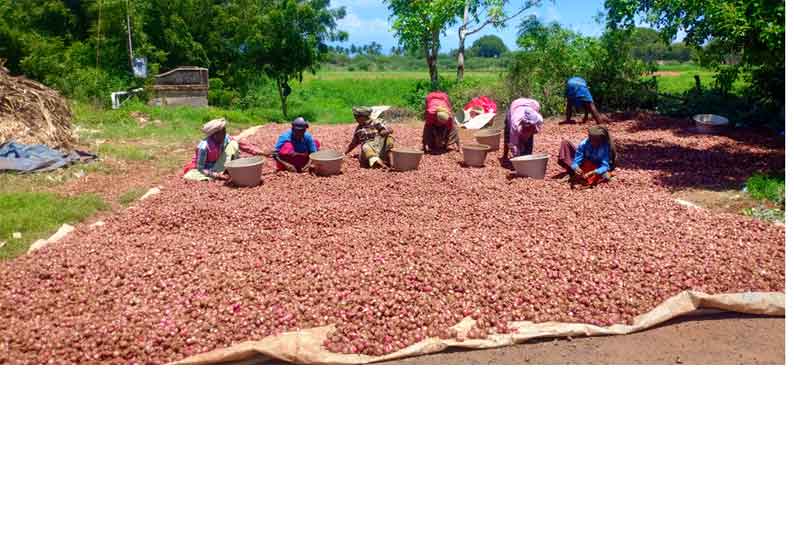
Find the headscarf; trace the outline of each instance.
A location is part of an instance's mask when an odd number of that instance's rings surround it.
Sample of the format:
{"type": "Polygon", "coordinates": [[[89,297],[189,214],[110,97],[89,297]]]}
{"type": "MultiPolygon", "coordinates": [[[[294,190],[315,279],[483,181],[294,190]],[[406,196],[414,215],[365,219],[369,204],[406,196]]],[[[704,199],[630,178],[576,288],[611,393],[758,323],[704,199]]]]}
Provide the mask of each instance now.
{"type": "Polygon", "coordinates": [[[359,117],[361,116],[370,118],[372,114],[372,108],[364,106],[357,106],[352,108],[352,110],[354,117],[359,117]]]}
{"type": "Polygon", "coordinates": [[[528,123],[536,126],[539,132],[542,125],[543,119],[539,112],[540,108],[539,102],[530,98],[518,98],[511,103],[509,107],[510,133],[511,144],[517,145],[518,135],[522,129],[522,125],[528,123]]]}
{"type": "Polygon", "coordinates": [[[524,111],[522,119],[522,123],[531,125],[536,127],[538,133],[542,127],[543,123],[543,118],[541,114],[537,111],[531,107],[527,107],[524,111]]]}
{"type": "Polygon", "coordinates": [[[607,128],[601,125],[594,125],[588,131],[588,136],[600,137],[606,140],[606,142],[610,150],[610,161],[612,168],[616,168],[617,158],[617,152],[609,131],[607,128]]]}
{"type": "Polygon", "coordinates": [[[298,117],[292,121],[292,128],[304,129],[308,129],[309,125],[309,123],[302,117],[298,117]]]}
{"type": "Polygon", "coordinates": [[[227,123],[226,119],[222,118],[218,118],[210,121],[205,124],[202,128],[203,133],[208,137],[226,128],[227,123]]]}

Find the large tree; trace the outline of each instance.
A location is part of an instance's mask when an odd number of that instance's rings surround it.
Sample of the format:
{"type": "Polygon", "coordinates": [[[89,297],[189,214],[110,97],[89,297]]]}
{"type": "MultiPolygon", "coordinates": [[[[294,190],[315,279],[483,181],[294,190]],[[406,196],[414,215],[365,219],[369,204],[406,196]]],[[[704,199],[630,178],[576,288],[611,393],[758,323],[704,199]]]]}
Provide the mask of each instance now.
{"type": "Polygon", "coordinates": [[[496,28],[503,28],[511,20],[517,17],[531,8],[540,4],[540,0],[523,0],[520,7],[509,15],[506,10],[509,0],[463,0],[460,16],[461,24],[458,29],[458,36],[459,40],[458,51],[457,80],[463,80],[465,68],[465,46],[467,37],[477,33],[490,25],[496,28]]]}
{"type": "Polygon", "coordinates": [[[724,90],[728,89],[742,71],[750,76],[753,82],[752,88],[760,98],[782,106],[785,98],[785,2],[778,0],[714,0],[704,1],[682,0],[605,0],[608,25],[613,28],[634,26],[636,20],[642,20],[659,29],[668,42],[681,31],[685,34],[685,44],[693,46],[709,45],[704,60],[718,68],[718,82],[724,90]],[[734,66],[724,65],[724,58],[737,55],[741,60],[734,66]]]}
{"type": "Polygon", "coordinates": [[[438,66],[438,57],[441,37],[460,14],[463,4],[463,0],[388,0],[388,4],[392,22],[392,26],[396,33],[401,46],[409,50],[421,51],[426,59],[431,83],[435,87],[439,85],[438,66]]]}
{"type": "Polygon", "coordinates": [[[277,87],[284,116],[288,115],[287,100],[291,90],[289,82],[295,79],[302,81],[304,71],[314,71],[327,54],[329,42],[344,40],[347,36],[336,29],[337,21],[345,16],[345,8],[332,8],[329,0],[260,0],[253,2],[249,0],[239,0],[239,27],[243,37],[241,47],[241,60],[251,68],[261,69],[274,81],[277,87]]]}
{"type": "Polygon", "coordinates": [[[490,58],[497,58],[508,52],[508,48],[498,36],[492,35],[487,35],[475,40],[470,49],[470,54],[477,57],[490,58]]]}

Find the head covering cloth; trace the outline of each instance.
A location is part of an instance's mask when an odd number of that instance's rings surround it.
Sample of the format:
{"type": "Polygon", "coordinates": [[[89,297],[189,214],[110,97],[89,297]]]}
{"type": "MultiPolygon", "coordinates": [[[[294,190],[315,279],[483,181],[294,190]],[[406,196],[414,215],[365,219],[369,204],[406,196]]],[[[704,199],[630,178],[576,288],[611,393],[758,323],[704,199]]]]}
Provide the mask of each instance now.
{"type": "Polygon", "coordinates": [[[292,128],[301,129],[308,129],[309,125],[309,123],[302,117],[296,117],[292,122],[292,128]]]}
{"type": "Polygon", "coordinates": [[[222,118],[217,118],[219,119],[214,119],[208,122],[202,127],[202,131],[206,136],[210,136],[226,128],[227,123],[226,119],[222,118]]]}
{"type": "Polygon", "coordinates": [[[524,108],[523,116],[521,120],[522,124],[528,124],[536,127],[539,132],[543,124],[543,118],[541,114],[536,110],[531,107],[524,108]]]}
{"type": "Polygon", "coordinates": [[[371,117],[373,111],[371,107],[361,106],[357,106],[352,108],[352,110],[354,117],[371,117]]]}
{"type": "Polygon", "coordinates": [[[588,131],[588,137],[600,137],[604,139],[609,147],[610,151],[610,161],[613,169],[616,167],[617,159],[617,152],[610,133],[606,127],[602,125],[594,125],[588,131]]]}

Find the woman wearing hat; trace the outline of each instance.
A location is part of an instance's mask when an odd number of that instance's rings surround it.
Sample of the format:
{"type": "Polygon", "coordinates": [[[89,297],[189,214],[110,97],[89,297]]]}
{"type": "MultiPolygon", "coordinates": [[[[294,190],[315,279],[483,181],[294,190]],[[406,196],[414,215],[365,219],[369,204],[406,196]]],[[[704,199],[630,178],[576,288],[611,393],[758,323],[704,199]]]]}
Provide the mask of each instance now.
{"type": "Polygon", "coordinates": [[[442,92],[432,92],[426,96],[425,121],[422,140],[424,152],[438,153],[447,151],[451,146],[455,146],[458,151],[460,150],[458,131],[452,116],[452,105],[448,95],[442,92]]]}
{"type": "Polygon", "coordinates": [[[387,168],[390,161],[389,154],[394,145],[394,140],[392,136],[393,129],[381,121],[371,118],[372,109],[368,107],[354,107],[352,111],[358,125],[354,128],[353,138],[344,154],[348,154],[360,145],[359,161],[362,167],[387,168]]]}
{"type": "Polygon", "coordinates": [[[589,129],[588,136],[576,148],[570,141],[564,140],[560,148],[558,163],[570,173],[569,181],[572,188],[577,183],[590,187],[609,180],[611,171],[616,168],[617,154],[611,135],[606,127],[598,125],[589,129]]]}
{"type": "Polygon", "coordinates": [[[206,181],[224,178],[225,164],[228,160],[236,159],[239,154],[240,148],[238,142],[229,137],[226,133],[226,120],[221,118],[210,121],[203,126],[202,130],[206,137],[198,144],[192,161],[183,170],[185,180],[206,181]]]}
{"type": "Polygon", "coordinates": [[[543,118],[540,112],[540,104],[536,100],[528,98],[518,98],[511,103],[505,116],[504,135],[504,145],[503,162],[507,162],[509,157],[518,157],[532,154],[534,146],[534,135],[540,132],[543,124],[543,118]]]}
{"type": "Polygon", "coordinates": [[[281,134],[278,139],[275,146],[273,156],[276,162],[276,166],[279,171],[286,170],[294,172],[301,172],[309,163],[309,155],[318,151],[320,147],[319,143],[308,131],[309,124],[302,117],[298,117],[292,122],[291,129],[281,134]]]}

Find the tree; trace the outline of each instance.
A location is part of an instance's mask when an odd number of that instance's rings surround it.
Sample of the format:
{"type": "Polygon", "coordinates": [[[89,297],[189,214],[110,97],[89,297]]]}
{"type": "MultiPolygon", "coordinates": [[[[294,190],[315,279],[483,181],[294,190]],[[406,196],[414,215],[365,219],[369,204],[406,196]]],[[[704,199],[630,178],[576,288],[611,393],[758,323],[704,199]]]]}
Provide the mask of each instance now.
{"type": "Polygon", "coordinates": [[[651,28],[643,27],[638,27],[633,29],[629,42],[632,56],[647,62],[654,62],[660,60],[667,49],[667,45],[659,32],[651,28]]]}
{"type": "Polygon", "coordinates": [[[596,47],[596,39],[585,37],[555,22],[545,26],[536,16],[532,15],[524,19],[519,27],[517,43],[521,50],[509,68],[507,80],[511,99],[528,94],[534,95],[549,112],[560,112],[565,105],[562,90],[565,81],[575,75],[585,76],[585,72],[589,67],[589,52],[596,47]]]}
{"type": "Polygon", "coordinates": [[[421,51],[426,60],[432,87],[437,88],[439,83],[438,70],[438,57],[440,45],[440,38],[452,24],[461,11],[463,0],[388,0],[392,26],[396,33],[401,46],[408,50],[414,50],[421,51]]]}
{"type": "Polygon", "coordinates": [[[346,40],[346,34],[336,31],[336,21],[345,17],[345,8],[331,8],[329,0],[261,0],[254,2],[239,0],[239,27],[244,38],[241,46],[242,60],[250,66],[261,70],[276,83],[284,117],[288,115],[287,100],[291,91],[290,80],[302,81],[304,71],[314,71],[326,55],[328,48],[327,42],[346,40]]]}
{"type": "Polygon", "coordinates": [[[495,58],[499,57],[508,51],[507,47],[499,37],[494,35],[486,35],[476,40],[472,45],[470,52],[474,57],[495,58]]]}
{"type": "Polygon", "coordinates": [[[752,79],[751,89],[761,100],[782,107],[785,99],[785,2],[778,0],[713,0],[706,2],[694,2],[690,0],[606,0],[608,27],[613,28],[632,28],[636,19],[641,18],[652,26],[661,30],[667,41],[680,32],[686,35],[684,43],[691,46],[700,47],[708,44],[708,49],[703,56],[703,62],[718,69],[717,82],[726,91],[743,71],[752,79]],[[737,55],[740,59],[736,66],[723,66],[723,60],[731,55],[737,55]]]}
{"type": "Polygon", "coordinates": [[[465,46],[466,38],[483,30],[486,26],[491,25],[496,28],[502,28],[510,21],[540,3],[540,0],[523,0],[522,6],[511,15],[506,15],[505,8],[509,2],[504,0],[464,0],[461,13],[462,23],[458,30],[458,36],[459,40],[458,53],[457,80],[461,81],[464,77],[465,65],[465,46]]]}

